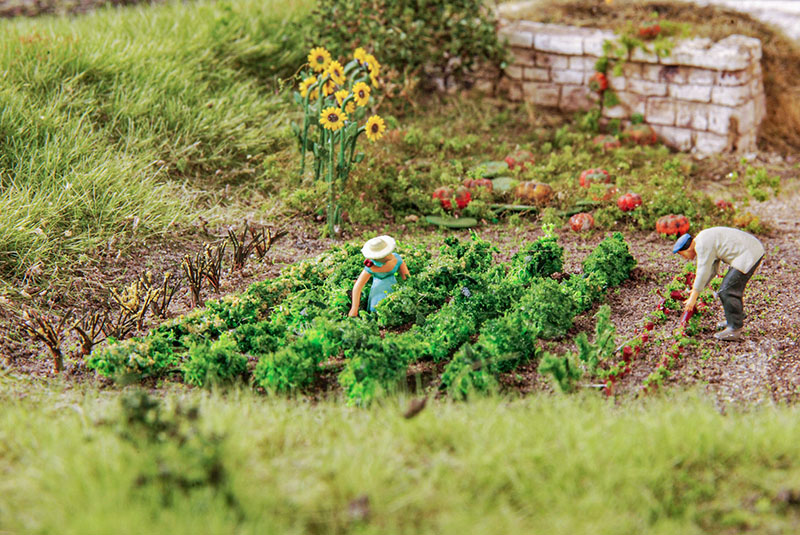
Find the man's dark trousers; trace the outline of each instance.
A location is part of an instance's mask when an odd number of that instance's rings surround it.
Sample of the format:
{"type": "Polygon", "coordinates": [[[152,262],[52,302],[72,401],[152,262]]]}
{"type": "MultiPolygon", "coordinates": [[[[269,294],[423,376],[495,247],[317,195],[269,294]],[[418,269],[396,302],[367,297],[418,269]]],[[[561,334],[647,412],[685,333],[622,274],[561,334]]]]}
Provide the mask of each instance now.
{"type": "Polygon", "coordinates": [[[763,259],[763,255],[754,265],[749,272],[744,273],[732,267],[727,272],[717,293],[722,303],[723,308],[727,324],[732,329],[737,330],[742,328],[744,317],[742,296],[746,285],[760,264],[763,259]]]}

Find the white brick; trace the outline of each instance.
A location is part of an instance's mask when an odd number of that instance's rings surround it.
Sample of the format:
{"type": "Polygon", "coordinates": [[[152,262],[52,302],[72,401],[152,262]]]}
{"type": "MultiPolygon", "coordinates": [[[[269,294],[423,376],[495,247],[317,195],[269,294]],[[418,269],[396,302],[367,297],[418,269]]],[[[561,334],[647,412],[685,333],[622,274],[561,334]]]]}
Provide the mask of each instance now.
{"type": "Polygon", "coordinates": [[[687,83],[695,85],[714,85],[716,81],[716,76],[714,72],[706,69],[694,68],[687,68],[688,70],[687,83]]]}
{"type": "Polygon", "coordinates": [[[629,79],[627,83],[627,91],[635,93],[645,96],[665,96],[667,93],[667,83],[652,82],[638,79],[629,79]]]}
{"type": "Polygon", "coordinates": [[[529,82],[523,83],[523,92],[526,100],[538,105],[555,107],[559,105],[560,90],[560,86],[556,84],[529,82]]]}
{"type": "Polygon", "coordinates": [[[695,135],[695,142],[694,151],[703,154],[712,154],[724,152],[728,147],[728,141],[727,136],[723,136],[707,132],[697,132],[695,135]]]}
{"type": "Polygon", "coordinates": [[[659,59],[657,55],[653,53],[643,51],[641,48],[637,47],[631,52],[630,58],[632,61],[646,63],[658,63],[659,59]]]}
{"type": "Polygon", "coordinates": [[[691,128],[697,130],[708,130],[708,105],[685,102],[676,102],[676,121],[675,123],[677,127],[691,128]]]}
{"type": "Polygon", "coordinates": [[[590,71],[594,71],[594,66],[596,61],[595,58],[590,58],[582,56],[574,56],[569,58],[569,69],[572,70],[590,71]]]}
{"type": "Polygon", "coordinates": [[[672,65],[662,65],[663,72],[662,70],[663,81],[675,84],[684,84],[689,83],[688,76],[688,68],[672,65]]]}
{"type": "Polygon", "coordinates": [[[584,83],[584,78],[585,74],[583,71],[563,70],[552,69],[550,74],[553,82],[561,84],[572,84],[579,85],[584,83]]]}
{"type": "Polygon", "coordinates": [[[608,82],[610,88],[616,91],[622,91],[626,89],[626,78],[621,76],[607,76],[608,82]]]}
{"type": "Polygon", "coordinates": [[[528,48],[518,48],[512,47],[511,52],[513,57],[513,61],[514,65],[531,66],[535,65],[535,53],[532,49],[528,48]]]}
{"type": "Polygon", "coordinates": [[[722,106],[710,106],[708,110],[708,130],[713,133],[724,135],[728,134],[730,130],[730,123],[735,111],[733,108],[722,106]]]}
{"type": "Polygon", "coordinates": [[[751,97],[750,86],[723,86],[713,87],[712,92],[712,103],[728,106],[737,106],[742,104],[748,100],[751,97]]]}
{"type": "Polygon", "coordinates": [[[583,42],[582,38],[573,34],[565,33],[551,33],[543,32],[534,35],[534,48],[539,51],[571,55],[583,55],[583,42]]]}
{"type": "Polygon", "coordinates": [[[739,56],[749,56],[750,60],[759,61],[762,57],[762,46],[761,41],[756,38],[739,35],[731,35],[719,41],[715,46],[732,50],[739,56]]]}
{"type": "Polygon", "coordinates": [[[692,148],[694,133],[691,129],[685,128],[678,128],[670,126],[653,125],[652,128],[661,140],[663,142],[667,145],[681,151],[687,151],[692,148]]]}
{"type": "Polygon", "coordinates": [[[716,84],[724,86],[737,86],[747,84],[752,78],[751,70],[740,70],[738,71],[721,71],[717,73],[716,84]]]}
{"type": "Polygon", "coordinates": [[[666,79],[663,75],[663,71],[665,67],[660,65],[642,65],[642,79],[655,82],[666,82],[666,79]]]}
{"type": "Polygon", "coordinates": [[[733,116],[738,120],[738,125],[737,132],[748,132],[757,128],[756,118],[756,104],[754,100],[750,100],[745,104],[735,109],[733,116]]]}
{"type": "Polygon", "coordinates": [[[505,39],[511,47],[532,48],[534,41],[534,36],[532,32],[515,30],[513,26],[514,25],[501,29],[499,33],[499,37],[501,41],[505,39]]]}
{"type": "Polygon", "coordinates": [[[757,133],[755,129],[740,136],[735,140],[737,152],[742,153],[751,153],[757,151],[757,133]]]}
{"type": "Polygon", "coordinates": [[[701,58],[707,51],[712,44],[711,40],[707,38],[696,38],[679,41],[673,48],[669,56],[660,58],[660,63],[668,65],[707,66],[705,65],[696,65],[697,58],[701,58]]]}
{"type": "Polygon", "coordinates": [[[538,81],[550,81],[550,71],[544,68],[526,67],[523,72],[523,76],[525,80],[538,81]]]}
{"type": "Polygon", "coordinates": [[[558,69],[567,69],[569,65],[569,59],[567,56],[551,54],[537,53],[536,56],[536,65],[540,67],[546,67],[558,69]]]}
{"type": "Polygon", "coordinates": [[[667,98],[649,98],[647,102],[645,118],[647,123],[655,125],[674,125],[676,118],[676,105],[674,101],[667,98]]]}
{"type": "Polygon", "coordinates": [[[627,118],[630,114],[629,110],[625,106],[621,105],[619,105],[612,107],[603,107],[602,111],[602,115],[607,118],[614,119],[618,119],[627,118]]]}
{"type": "Polygon", "coordinates": [[[766,115],[766,98],[763,92],[754,99],[755,107],[755,116],[756,124],[760,124],[763,119],[766,115]]]}
{"type": "Polygon", "coordinates": [[[559,101],[559,108],[565,110],[587,110],[595,106],[599,97],[585,86],[562,86],[561,97],[559,101]]]}
{"type": "Polygon", "coordinates": [[[613,32],[598,30],[591,34],[583,37],[583,45],[584,53],[596,57],[600,57],[604,55],[603,47],[604,41],[609,41],[613,42],[617,39],[613,32]]]}
{"type": "Polygon", "coordinates": [[[647,100],[645,97],[625,91],[617,91],[617,96],[622,106],[629,110],[629,114],[639,114],[644,115],[646,111],[646,104],[647,100]]]}
{"type": "Polygon", "coordinates": [[[622,71],[622,75],[628,78],[642,78],[642,65],[637,63],[627,63],[623,65],[622,71]]]}
{"type": "Polygon", "coordinates": [[[710,102],[711,98],[711,86],[691,85],[680,85],[670,84],[669,89],[669,96],[676,99],[699,102],[710,102]]]}
{"type": "Polygon", "coordinates": [[[513,80],[522,80],[523,76],[523,67],[518,65],[510,65],[505,69],[504,74],[513,80]]]}

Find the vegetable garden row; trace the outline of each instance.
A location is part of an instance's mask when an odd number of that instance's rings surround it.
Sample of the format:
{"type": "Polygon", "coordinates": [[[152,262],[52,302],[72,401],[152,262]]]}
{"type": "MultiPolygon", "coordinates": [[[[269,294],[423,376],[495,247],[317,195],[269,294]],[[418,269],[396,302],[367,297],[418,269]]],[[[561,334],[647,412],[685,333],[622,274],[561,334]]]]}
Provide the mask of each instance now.
{"type": "Polygon", "coordinates": [[[270,392],[291,393],[312,389],[323,368],[319,365],[332,357],[345,357],[338,379],[351,403],[363,404],[405,379],[409,364],[420,359],[446,363],[439,386],[457,398],[493,388],[500,373],[511,371],[519,365],[545,358],[550,367],[561,368],[568,359],[545,354],[536,341],[561,337],[571,328],[575,316],[589,309],[604,296],[605,291],[627,279],[636,262],[619,232],[608,237],[583,260],[583,273],[550,277],[563,268],[563,250],[552,233],[547,233],[501,264],[492,259],[497,249],[474,233],[469,241],[446,237],[437,257],[423,248],[407,248],[400,251],[412,274],[370,314],[363,311],[358,319],[345,317],[350,304],[348,291],[362,268],[362,252],[354,245],[342,245],[319,257],[288,266],[278,278],[253,284],[244,294],[206,303],[206,307],[163,324],[144,337],[113,343],[90,354],[86,366],[112,379],[130,382],[151,377],[176,376],[195,386],[246,379],[270,392]],[[253,371],[248,368],[248,356],[259,359],[253,371]]]}

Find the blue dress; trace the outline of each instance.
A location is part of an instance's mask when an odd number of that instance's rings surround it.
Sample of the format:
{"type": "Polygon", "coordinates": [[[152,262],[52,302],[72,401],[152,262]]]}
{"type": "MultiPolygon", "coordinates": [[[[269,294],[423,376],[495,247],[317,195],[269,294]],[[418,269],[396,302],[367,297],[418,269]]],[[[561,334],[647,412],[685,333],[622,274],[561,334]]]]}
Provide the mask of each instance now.
{"type": "Polygon", "coordinates": [[[397,282],[396,275],[402,264],[403,260],[398,254],[394,253],[393,254],[397,261],[395,266],[390,272],[376,272],[365,266],[365,271],[372,275],[374,280],[369,293],[368,304],[368,309],[370,312],[374,311],[378,303],[393,291],[393,285],[397,282]]]}

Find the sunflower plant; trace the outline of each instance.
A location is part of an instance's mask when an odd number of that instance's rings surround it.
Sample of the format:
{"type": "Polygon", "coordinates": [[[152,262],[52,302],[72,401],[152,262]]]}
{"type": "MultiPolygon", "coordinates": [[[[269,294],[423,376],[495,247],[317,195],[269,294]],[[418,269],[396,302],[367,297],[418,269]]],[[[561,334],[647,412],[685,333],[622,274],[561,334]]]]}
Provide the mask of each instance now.
{"type": "Polygon", "coordinates": [[[380,88],[380,64],[375,57],[362,48],[356,49],[351,60],[344,65],[340,61],[333,59],[329,51],[322,47],[315,47],[310,51],[306,65],[299,76],[300,81],[294,96],[296,102],[303,107],[303,125],[293,124],[293,130],[298,139],[301,155],[301,177],[305,172],[306,156],[309,151],[314,155],[314,174],[315,182],[324,179],[328,184],[327,231],[332,235],[338,233],[341,221],[341,210],[338,202],[339,190],[347,180],[353,165],[363,160],[364,154],[356,151],[357,140],[362,133],[372,142],[380,140],[386,129],[385,121],[378,115],[367,116],[373,90],[380,88]]]}

